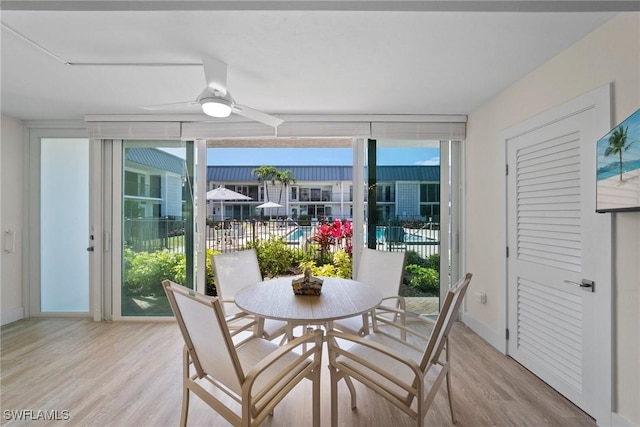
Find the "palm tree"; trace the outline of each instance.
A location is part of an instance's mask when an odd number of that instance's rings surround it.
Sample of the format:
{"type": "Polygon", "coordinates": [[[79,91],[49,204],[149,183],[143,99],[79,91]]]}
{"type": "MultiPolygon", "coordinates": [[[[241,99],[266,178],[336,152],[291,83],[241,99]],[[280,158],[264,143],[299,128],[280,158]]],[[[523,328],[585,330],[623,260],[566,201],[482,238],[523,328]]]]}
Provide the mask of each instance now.
{"type": "Polygon", "coordinates": [[[283,171],[278,171],[276,174],[275,180],[281,183],[283,185],[280,189],[279,198],[278,202],[280,203],[282,196],[283,188],[285,191],[287,186],[296,182],[296,179],[290,169],[283,171]]]}
{"type": "Polygon", "coordinates": [[[283,185],[280,189],[279,197],[278,202],[279,204],[281,202],[282,192],[284,188],[286,196],[285,210],[288,216],[289,211],[288,202],[288,193],[286,193],[286,187],[296,182],[296,179],[290,169],[284,171],[280,171],[276,172],[275,180],[281,183],[283,185]]]}
{"type": "Polygon", "coordinates": [[[605,149],[604,156],[606,157],[617,154],[619,157],[619,169],[620,171],[619,180],[622,181],[623,164],[622,159],[622,152],[628,150],[630,146],[634,144],[637,140],[627,144],[627,138],[628,126],[624,128],[620,125],[618,128],[614,129],[609,138],[608,141],[609,146],[605,149]]]}
{"type": "MultiPolygon", "coordinates": [[[[271,181],[272,185],[275,185],[276,177],[279,171],[275,167],[263,165],[259,167],[252,170],[252,174],[257,178],[258,182],[265,184],[267,181],[271,181]]],[[[264,185],[265,189],[266,201],[269,201],[268,190],[268,185],[264,185]]]]}

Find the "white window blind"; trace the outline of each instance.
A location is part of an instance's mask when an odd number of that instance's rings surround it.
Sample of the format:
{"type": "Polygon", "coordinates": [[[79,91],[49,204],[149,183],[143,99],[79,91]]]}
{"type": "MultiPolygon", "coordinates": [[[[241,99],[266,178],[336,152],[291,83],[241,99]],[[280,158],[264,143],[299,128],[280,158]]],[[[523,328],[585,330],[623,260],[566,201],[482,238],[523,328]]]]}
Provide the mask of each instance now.
{"type": "Polygon", "coordinates": [[[186,122],[182,124],[182,129],[181,138],[185,140],[191,140],[201,138],[206,139],[229,138],[267,138],[275,136],[275,128],[258,122],[234,122],[212,121],[210,122],[186,122]]]}
{"type": "Polygon", "coordinates": [[[426,140],[463,140],[466,135],[466,121],[464,122],[375,122],[371,123],[371,138],[376,139],[400,139],[407,140],[411,139],[426,140]]]}
{"type": "Polygon", "coordinates": [[[162,121],[156,116],[146,121],[137,121],[134,115],[131,121],[123,121],[120,115],[117,120],[109,121],[107,117],[101,116],[94,121],[88,116],[86,125],[90,137],[105,139],[176,139],[191,140],[195,139],[264,138],[357,138],[435,140],[463,140],[466,135],[466,115],[352,115],[302,116],[290,115],[281,117],[286,121],[276,128],[258,122],[234,120],[187,121],[183,119],[162,121]]]}
{"type": "Polygon", "coordinates": [[[181,127],[179,122],[165,122],[159,121],[155,122],[121,121],[87,121],[86,125],[89,137],[97,139],[171,139],[173,140],[180,139],[181,133],[181,127]]]}

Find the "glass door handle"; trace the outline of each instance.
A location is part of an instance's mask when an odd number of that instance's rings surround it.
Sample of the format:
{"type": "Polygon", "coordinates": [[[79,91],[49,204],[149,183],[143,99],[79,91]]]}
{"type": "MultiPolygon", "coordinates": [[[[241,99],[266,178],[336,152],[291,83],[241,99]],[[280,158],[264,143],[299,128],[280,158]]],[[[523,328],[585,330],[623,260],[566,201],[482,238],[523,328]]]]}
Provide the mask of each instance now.
{"type": "Polygon", "coordinates": [[[577,282],[569,280],[564,280],[564,283],[580,287],[582,289],[589,292],[595,292],[595,282],[591,280],[586,279],[582,279],[582,281],[581,282],[577,282]]]}

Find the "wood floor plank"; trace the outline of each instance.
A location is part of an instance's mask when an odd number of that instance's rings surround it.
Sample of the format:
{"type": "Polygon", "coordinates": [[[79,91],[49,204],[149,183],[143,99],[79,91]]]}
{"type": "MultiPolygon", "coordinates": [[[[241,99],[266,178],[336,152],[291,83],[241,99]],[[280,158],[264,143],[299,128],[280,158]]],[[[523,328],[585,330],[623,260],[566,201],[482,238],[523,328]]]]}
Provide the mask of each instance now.
{"type": "MultiPolygon", "coordinates": [[[[102,323],[79,319],[57,319],[26,319],[1,328],[0,397],[3,426],[46,425],[85,426],[178,426],[182,393],[181,382],[182,339],[175,323],[102,323]],[[6,411],[68,411],[69,420],[27,422],[6,419],[6,411]]],[[[454,403],[459,427],[510,426],[541,426],[596,427],[593,420],[516,362],[495,350],[463,324],[457,323],[454,328],[450,343],[451,347],[454,403]]],[[[360,427],[383,426],[403,427],[412,425],[410,418],[361,385],[356,383],[358,406],[355,411],[350,410],[348,390],[341,382],[339,388],[339,421],[341,426],[360,427]]],[[[262,423],[265,427],[288,426],[311,426],[310,387],[303,382],[276,409],[274,415],[262,423]]],[[[192,395],[189,416],[189,426],[229,426],[226,422],[196,397],[192,395]]],[[[436,398],[425,420],[428,426],[451,426],[446,396],[443,388],[436,398]]],[[[329,374],[327,370],[322,372],[321,426],[330,426],[329,374]]],[[[323,365],[327,365],[326,353],[323,365]]]]}

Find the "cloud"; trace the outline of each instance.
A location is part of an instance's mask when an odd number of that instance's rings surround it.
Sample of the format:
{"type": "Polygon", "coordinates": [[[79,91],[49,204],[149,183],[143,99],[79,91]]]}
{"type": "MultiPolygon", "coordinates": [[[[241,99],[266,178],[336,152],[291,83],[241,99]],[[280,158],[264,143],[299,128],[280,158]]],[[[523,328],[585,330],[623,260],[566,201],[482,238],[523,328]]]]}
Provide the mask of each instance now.
{"type": "Polygon", "coordinates": [[[423,160],[415,162],[414,164],[417,165],[427,166],[430,165],[440,165],[440,157],[438,156],[439,157],[434,157],[430,159],[423,160]]]}

